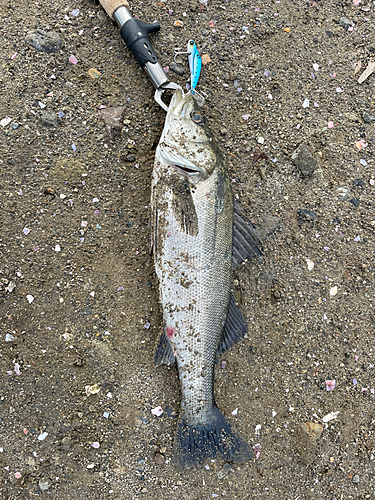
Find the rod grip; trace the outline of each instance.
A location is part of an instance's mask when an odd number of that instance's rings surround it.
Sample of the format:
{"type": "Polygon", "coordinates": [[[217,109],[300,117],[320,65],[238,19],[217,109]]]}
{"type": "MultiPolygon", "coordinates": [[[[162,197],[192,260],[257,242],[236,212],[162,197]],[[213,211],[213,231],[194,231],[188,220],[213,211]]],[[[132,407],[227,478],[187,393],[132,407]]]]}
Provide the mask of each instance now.
{"type": "Polygon", "coordinates": [[[116,10],[120,7],[125,7],[130,10],[130,8],[129,3],[125,0],[100,0],[100,3],[111,19],[113,19],[113,15],[116,10]]]}

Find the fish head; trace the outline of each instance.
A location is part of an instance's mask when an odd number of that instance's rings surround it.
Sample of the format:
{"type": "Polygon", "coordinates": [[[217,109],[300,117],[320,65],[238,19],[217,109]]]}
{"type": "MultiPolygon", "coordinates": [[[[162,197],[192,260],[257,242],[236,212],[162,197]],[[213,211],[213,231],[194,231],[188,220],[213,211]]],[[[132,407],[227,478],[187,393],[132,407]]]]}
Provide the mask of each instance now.
{"type": "Polygon", "coordinates": [[[180,176],[186,178],[190,183],[195,184],[209,177],[220,162],[220,153],[212,135],[206,124],[204,116],[195,99],[191,93],[184,94],[182,90],[177,90],[173,96],[166,118],[162,135],[155,155],[163,165],[169,168],[180,176]]]}

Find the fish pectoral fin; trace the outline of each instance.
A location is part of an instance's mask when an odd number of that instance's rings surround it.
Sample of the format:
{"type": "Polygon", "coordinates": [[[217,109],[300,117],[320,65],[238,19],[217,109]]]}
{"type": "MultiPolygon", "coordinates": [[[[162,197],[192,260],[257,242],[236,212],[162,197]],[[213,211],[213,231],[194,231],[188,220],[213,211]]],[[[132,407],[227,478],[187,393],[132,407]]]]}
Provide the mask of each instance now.
{"type": "Polygon", "coordinates": [[[169,340],[165,333],[163,333],[160,338],[160,340],[157,349],[156,349],[154,361],[155,361],[155,366],[158,366],[162,364],[170,365],[175,363],[176,359],[174,354],[169,340]]]}
{"type": "Polygon", "coordinates": [[[234,208],[233,242],[232,259],[233,269],[236,269],[237,266],[241,264],[247,259],[256,256],[260,257],[262,253],[260,249],[261,243],[255,233],[255,226],[243,216],[243,210],[238,203],[234,203],[234,208]]]}
{"type": "Polygon", "coordinates": [[[248,330],[246,324],[243,319],[241,312],[237,305],[233,293],[231,293],[227,317],[224,327],[223,332],[223,337],[217,351],[217,355],[220,355],[224,352],[228,350],[246,334],[248,330]]]}
{"type": "Polygon", "coordinates": [[[175,217],[179,222],[182,229],[185,233],[195,237],[198,233],[198,220],[192,195],[190,191],[189,183],[185,180],[173,186],[173,209],[175,217]]]}

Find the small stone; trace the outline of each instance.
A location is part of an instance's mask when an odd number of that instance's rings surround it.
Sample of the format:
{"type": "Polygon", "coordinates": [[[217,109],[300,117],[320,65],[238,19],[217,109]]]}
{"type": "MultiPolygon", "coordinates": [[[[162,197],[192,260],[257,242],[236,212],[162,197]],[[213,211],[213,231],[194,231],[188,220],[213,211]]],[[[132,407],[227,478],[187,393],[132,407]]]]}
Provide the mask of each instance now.
{"type": "Polygon", "coordinates": [[[8,333],[5,336],[5,342],[11,342],[13,341],[15,337],[12,334],[8,333]]]}
{"type": "Polygon", "coordinates": [[[365,182],[366,181],[362,178],[358,178],[360,179],[355,179],[354,181],[354,185],[356,186],[360,186],[360,187],[364,186],[365,182]]]}
{"type": "Polygon", "coordinates": [[[359,205],[359,199],[357,198],[353,198],[350,200],[348,201],[353,204],[356,207],[360,206],[359,205]]]}
{"type": "Polygon", "coordinates": [[[227,133],[227,129],[225,128],[224,128],[220,129],[221,136],[222,135],[226,135],[227,133]]]}
{"type": "Polygon", "coordinates": [[[174,23],[174,26],[181,27],[183,27],[184,23],[180,20],[176,20],[174,23]]]}
{"type": "Polygon", "coordinates": [[[311,222],[315,221],[317,219],[317,215],[313,212],[306,209],[298,209],[297,212],[299,217],[299,221],[304,222],[304,221],[311,222]]]}
{"type": "Polygon", "coordinates": [[[48,32],[41,29],[34,30],[30,30],[27,34],[25,38],[25,42],[29,45],[33,47],[37,50],[41,52],[51,53],[55,53],[59,51],[61,46],[61,40],[58,34],[52,31],[48,32]]]}
{"type": "Polygon", "coordinates": [[[316,423],[306,422],[302,427],[304,432],[306,433],[311,441],[316,442],[321,437],[323,430],[323,426],[320,424],[316,423]]]}
{"type": "Polygon", "coordinates": [[[180,76],[182,76],[185,72],[184,66],[181,64],[174,61],[169,65],[170,70],[174,72],[176,74],[180,76]]]}
{"type": "Polygon", "coordinates": [[[165,456],[158,452],[156,452],[154,457],[156,465],[163,465],[165,462],[165,456]]]}
{"type": "Polygon", "coordinates": [[[345,29],[347,29],[354,26],[354,23],[348,19],[344,17],[343,16],[340,20],[340,26],[345,29]]]}
{"type": "Polygon", "coordinates": [[[113,140],[117,134],[121,132],[122,128],[122,122],[123,116],[125,109],[125,105],[120,107],[110,107],[98,110],[99,117],[104,121],[107,133],[111,140],[113,140]]]}
{"type": "Polygon", "coordinates": [[[11,127],[13,130],[17,130],[19,127],[20,126],[19,123],[15,122],[13,122],[12,124],[11,122],[11,127]]]}
{"type": "Polygon", "coordinates": [[[40,490],[44,491],[48,490],[51,485],[51,481],[47,480],[45,481],[39,481],[39,486],[40,490]]]}
{"type": "Polygon", "coordinates": [[[137,157],[133,154],[131,154],[126,157],[126,161],[131,162],[135,162],[136,158],[137,157]]]}
{"type": "Polygon", "coordinates": [[[90,68],[88,71],[88,75],[93,79],[98,79],[101,75],[101,73],[97,70],[94,68],[90,68]]]}
{"type": "Polygon", "coordinates": [[[221,470],[217,472],[217,477],[220,479],[224,478],[232,469],[234,467],[231,465],[232,464],[226,463],[221,470]]]}
{"type": "Polygon", "coordinates": [[[48,433],[46,432],[41,433],[38,437],[38,440],[41,441],[43,441],[48,435],[48,433]]]}
{"type": "Polygon", "coordinates": [[[3,128],[7,126],[12,120],[10,117],[7,117],[3,118],[0,122],[0,124],[3,128]]]}
{"type": "Polygon", "coordinates": [[[207,54],[202,54],[202,65],[204,65],[209,64],[207,63],[211,62],[211,60],[210,56],[207,54]]]}
{"type": "Polygon", "coordinates": [[[340,201],[346,201],[349,195],[349,191],[350,191],[348,187],[338,187],[336,191],[338,197],[340,201]]]}
{"type": "Polygon", "coordinates": [[[41,110],[40,122],[43,126],[47,126],[56,127],[58,123],[57,121],[57,117],[55,114],[47,112],[46,110],[41,110]]]}
{"type": "Polygon", "coordinates": [[[295,151],[292,155],[292,159],[294,163],[300,171],[304,178],[310,177],[315,170],[317,165],[317,161],[313,158],[307,145],[302,143],[295,151]]]}
{"type": "Polygon", "coordinates": [[[359,482],[359,477],[358,475],[354,475],[352,480],[354,484],[358,484],[359,482]]]}
{"type": "Polygon", "coordinates": [[[365,111],[364,111],[362,115],[362,117],[365,123],[372,123],[375,119],[372,115],[365,111]]]}

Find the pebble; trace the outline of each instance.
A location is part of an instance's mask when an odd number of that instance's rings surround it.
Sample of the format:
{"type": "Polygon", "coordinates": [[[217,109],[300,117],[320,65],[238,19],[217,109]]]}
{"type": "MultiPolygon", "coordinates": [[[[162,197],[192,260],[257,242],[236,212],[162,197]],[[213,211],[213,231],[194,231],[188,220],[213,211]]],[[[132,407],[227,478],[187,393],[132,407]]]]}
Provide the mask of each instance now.
{"type": "Polygon", "coordinates": [[[158,452],[156,452],[154,457],[156,465],[163,465],[165,462],[165,456],[158,452]]]}
{"type": "Polygon", "coordinates": [[[14,340],[14,336],[12,334],[8,333],[5,336],[5,342],[12,342],[14,340]]]}
{"type": "Polygon", "coordinates": [[[358,475],[354,475],[352,480],[354,484],[358,484],[359,482],[359,477],[358,475]]]}
{"type": "Polygon", "coordinates": [[[356,207],[360,206],[359,205],[359,199],[357,198],[353,198],[350,200],[348,201],[353,204],[356,207]]]}
{"type": "Polygon", "coordinates": [[[292,159],[294,163],[300,171],[303,177],[307,177],[311,176],[317,166],[317,162],[311,155],[309,148],[306,144],[302,143],[295,151],[292,155],[292,159]]]}
{"type": "Polygon", "coordinates": [[[217,473],[217,477],[220,479],[224,478],[232,469],[234,467],[228,463],[226,463],[223,468],[219,471],[217,473]]]}
{"type": "Polygon", "coordinates": [[[375,117],[373,116],[369,113],[365,111],[364,111],[362,115],[362,117],[365,123],[372,123],[375,119],[375,117]]]}
{"type": "Polygon", "coordinates": [[[364,186],[365,182],[366,181],[362,178],[359,178],[354,180],[354,185],[356,186],[360,186],[360,187],[364,186]]]}
{"type": "Polygon", "coordinates": [[[121,106],[119,107],[110,107],[98,110],[98,114],[105,124],[106,131],[111,140],[113,140],[117,134],[121,132],[122,128],[122,123],[123,115],[125,111],[125,106],[121,106]]]}
{"type": "Polygon", "coordinates": [[[354,26],[354,23],[348,19],[344,17],[343,16],[340,20],[340,26],[345,29],[347,29],[352,26],[354,26]]]}
{"type": "Polygon", "coordinates": [[[180,76],[181,76],[185,73],[185,69],[183,65],[174,61],[169,65],[170,70],[174,72],[176,74],[180,76]]]}
{"type": "Polygon", "coordinates": [[[37,30],[29,30],[25,38],[26,43],[41,52],[51,53],[55,53],[59,51],[61,46],[61,39],[58,34],[52,31],[48,32],[38,28],[37,30]]]}
{"type": "Polygon", "coordinates": [[[58,122],[57,121],[57,117],[55,114],[47,112],[46,110],[42,110],[41,113],[40,119],[40,123],[44,126],[47,126],[56,127],[58,122]]]}
{"type": "Polygon", "coordinates": [[[316,220],[317,219],[317,215],[313,212],[306,209],[298,209],[297,212],[299,217],[299,221],[305,221],[312,222],[316,220]]]}
{"type": "Polygon", "coordinates": [[[51,484],[51,481],[47,480],[45,481],[39,481],[39,486],[40,490],[44,491],[48,490],[51,484]]]}
{"type": "Polygon", "coordinates": [[[17,130],[19,128],[20,124],[16,122],[12,122],[14,123],[11,123],[11,127],[13,130],[17,130]]]}
{"type": "Polygon", "coordinates": [[[93,79],[98,79],[101,75],[101,73],[97,70],[94,68],[90,68],[88,71],[88,75],[93,79]]]}
{"type": "Polygon", "coordinates": [[[350,191],[348,187],[340,187],[336,190],[338,198],[342,201],[346,201],[349,195],[349,191],[350,191]]]}

